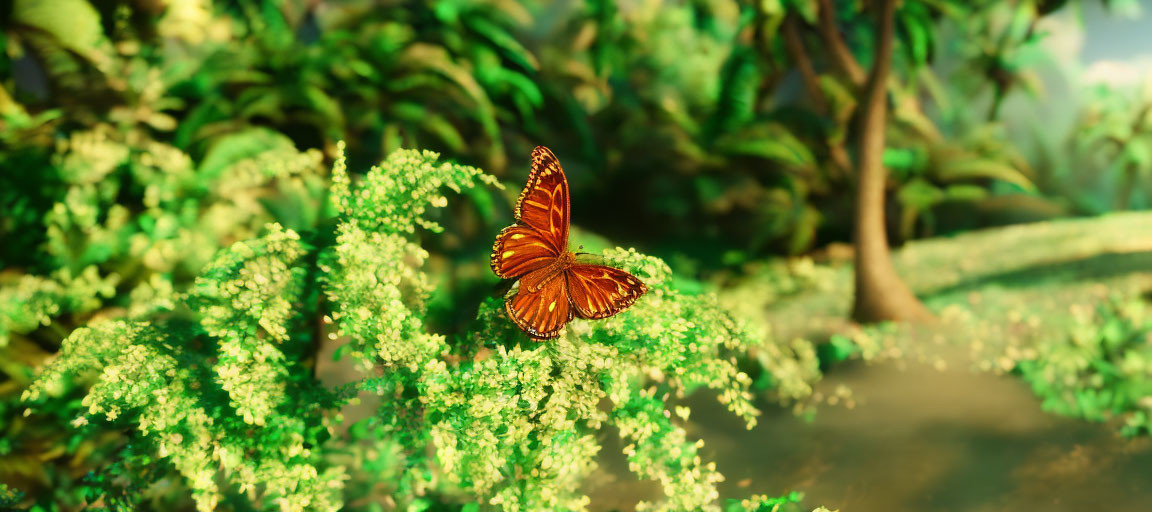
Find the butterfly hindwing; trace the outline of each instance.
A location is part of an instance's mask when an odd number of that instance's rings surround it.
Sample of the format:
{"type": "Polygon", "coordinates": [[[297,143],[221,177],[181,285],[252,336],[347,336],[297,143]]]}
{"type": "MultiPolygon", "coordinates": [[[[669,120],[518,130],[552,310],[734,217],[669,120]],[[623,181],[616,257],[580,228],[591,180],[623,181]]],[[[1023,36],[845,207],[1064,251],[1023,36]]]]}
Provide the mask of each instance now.
{"type": "Polygon", "coordinates": [[[616,314],[628,308],[648,290],[638,278],[623,270],[601,265],[578,264],[569,268],[566,273],[568,288],[577,317],[589,319],[602,319],[616,314]]]}
{"type": "Polygon", "coordinates": [[[561,330],[573,317],[573,311],[563,275],[556,275],[551,279],[545,282],[537,289],[533,291],[522,282],[516,294],[506,299],[505,304],[508,315],[519,327],[533,338],[538,340],[556,338],[561,330]]]}
{"type": "Polygon", "coordinates": [[[560,254],[544,236],[534,229],[518,224],[506,228],[499,233],[493,246],[490,263],[491,267],[497,276],[503,279],[519,277],[547,266],[555,260],[560,254]]]}
{"type": "Polygon", "coordinates": [[[533,150],[532,157],[533,162],[527,184],[516,203],[514,217],[524,225],[537,230],[558,254],[567,250],[570,218],[570,199],[566,177],[557,159],[549,149],[539,145],[533,150]]]}

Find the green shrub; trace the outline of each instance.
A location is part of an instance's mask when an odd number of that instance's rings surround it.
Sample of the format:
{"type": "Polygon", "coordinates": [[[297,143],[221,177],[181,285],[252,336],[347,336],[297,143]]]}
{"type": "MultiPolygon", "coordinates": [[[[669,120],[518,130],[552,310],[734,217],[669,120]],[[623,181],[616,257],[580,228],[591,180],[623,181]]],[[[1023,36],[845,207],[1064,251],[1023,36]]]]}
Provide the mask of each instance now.
{"type": "Polygon", "coordinates": [[[1152,378],[1152,309],[1142,298],[1114,298],[1094,310],[1073,308],[1076,324],[1066,338],[1036,345],[1035,350],[1022,355],[1015,368],[1042,399],[1045,410],[1094,421],[1103,421],[1117,418],[1123,421],[1122,431],[1128,435],[1152,432],[1152,378]]]}
{"type": "Polygon", "coordinates": [[[590,503],[578,485],[596,466],[599,433],[610,427],[621,436],[633,473],[661,484],[665,499],[639,505],[640,510],[718,510],[720,472],[701,458],[702,441],[690,439],[683,426],[691,411],[669,400],[707,387],[751,428],[758,412],[751,402],[750,379],[736,367],[736,356],[758,341],[708,295],[687,295],[671,287],[671,271],[661,260],[626,249],[605,250],[602,257],[644,279],[651,291],[627,312],[603,321],[575,321],[557,341],[530,342],[505,316],[498,296],[481,303],[475,329],[453,341],[427,330],[424,322],[432,289],[422,266],[429,255],[415,236],[418,227],[440,232],[429,207],[446,206],[445,189],[459,191],[498,182],[473,167],[436,163],[436,153],[401,150],[354,183],[339,158],[332,175],[331,196],[338,217],[334,237],[306,236],[277,224],[268,225],[261,236],[232,244],[213,258],[186,293],[175,294],[171,307],[154,309],[129,319],[98,321],[74,331],[23,397],[38,411],[76,384],[90,384],[73,424],[90,436],[107,431],[127,432],[117,452],[92,481],[91,500],[103,496],[110,506],[130,510],[146,500],[180,500],[179,495],[157,496],[154,485],[161,480],[187,488],[200,511],[220,506],[316,510],[358,509],[383,500],[418,508],[479,500],[501,510],[582,510],[590,503]],[[327,390],[312,374],[315,353],[323,340],[338,342],[364,372],[354,383],[327,390]],[[344,430],[340,410],[359,393],[380,397],[376,414],[344,430]]]}

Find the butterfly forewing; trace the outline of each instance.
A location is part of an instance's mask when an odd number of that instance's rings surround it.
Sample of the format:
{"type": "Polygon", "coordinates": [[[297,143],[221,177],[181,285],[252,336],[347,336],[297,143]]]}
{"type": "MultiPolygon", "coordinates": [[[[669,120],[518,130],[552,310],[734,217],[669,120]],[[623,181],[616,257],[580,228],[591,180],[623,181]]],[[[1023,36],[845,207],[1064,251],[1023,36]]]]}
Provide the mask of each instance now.
{"type": "Polygon", "coordinates": [[[628,308],[648,290],[639,279],[627,272],[616,268],[599,265],[578,264],[569,268],[566,274],[569,292],[577,317],[589,319],[600,319],[614,315],[628,308]]]}
{"type": "Polygon", "coordinates": [[[515,216],[521,223],[540,232],[558,255],[567,249],[570,218],[570,205],[568,185],[565,175],[557,159],[547,148],[540,146],[534,149],[532,155],[533,163],[527,184],[516,203],[515,216]]]}
{"type": "Polygon", "coordinates": [[[529,289],[522,282],[516,295],[506,300],[506,310],[510,318],[523,330],[535,339],[549,339],[557,337],[564,325],[573,318],[573,312],[564,277],[557,275],[534,291],[529,289]]]}
{"type": "Polygon", "coordinates": [[[534,229],[518,224],[505,228],[497,237],[492,249],[490,265],[497,276],[503,279],[519,277],[547,266],[553,262],[560,254],[546,237],[534,229]]]}

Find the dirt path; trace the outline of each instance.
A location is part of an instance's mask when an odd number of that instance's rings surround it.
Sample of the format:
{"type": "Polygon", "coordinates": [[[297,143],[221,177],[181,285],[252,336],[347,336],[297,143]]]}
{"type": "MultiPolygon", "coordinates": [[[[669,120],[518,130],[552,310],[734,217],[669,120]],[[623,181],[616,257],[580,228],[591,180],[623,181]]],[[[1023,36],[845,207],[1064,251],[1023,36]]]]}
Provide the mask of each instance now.
{"type": "MultiPolygon", "coordinates": [[[[749,431],[707,395],[694,397],[692,435],[706,440],[706,452],[728,478],[721,488],[721,496],[737,498],[757,493],[778,494],[794,489],[806,493],[805,505],[822,505],[847,512],[953,511],[994,512],[1021,511],[1148,510],[1152,505],[1152,444],[1148,439],[1128,440],[1118,437],[1115,427],[1048,415],[1024,384],[1016,379],[960,368],[939,370],[920,364],[902,365],[897,360],[868,366],[861,364],[842,367],[820,386],[829,390],[840,384],[850,386],[857,403],[854,408],[823,406],[812,424],[767,403],[760,425],[749,431]]],[[[658,497],[656,486],[634,481],[615,445],[605,446],[604,470],[592,487],[594,510],[631,510],[638,499],[658,497]]]]}

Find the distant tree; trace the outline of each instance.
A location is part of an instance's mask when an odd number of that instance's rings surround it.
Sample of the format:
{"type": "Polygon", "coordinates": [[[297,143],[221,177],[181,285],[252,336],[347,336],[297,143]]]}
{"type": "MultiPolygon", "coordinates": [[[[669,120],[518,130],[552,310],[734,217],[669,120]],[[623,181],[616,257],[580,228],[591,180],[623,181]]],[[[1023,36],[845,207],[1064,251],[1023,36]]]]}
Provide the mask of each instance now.
{"type": "Polygon", "coordinates": [[[882,0],[876,5],[877,27],[875,34],[875,54],[866,87],[862,95],[856,173],[858,182],[856,200],[854,240],[855,244],[855,287],[853,318],[866,321],[887,320],[918,320],[931,318],[931,314],[915,296],[895,271],[891,260],[884,218],[887,171],[883,163],[887,114],[887,85],[892,64],[895,0],[882,0]]]}
{"type": "MultiPolygon", "coordinates": [[[[886,203],[891,186],[889,168],[901,171],[895,196],[902,206],[901,230],[910,236],[917,216],[942,201],[979,199],[986,195],[987,184],[996,179],[1031,189],[1027,164],[1010,148],[1005,146],[995,127],[968,123],[961,131],[944,136],[941,127],[945,121],[925,114],[924,104],[928,99],[939,101],[947,94],[928,66],[934,57],[939,25],[944,18],[990,26],[990,18],[996,15],[990,3],[873,1],[866,4],[872,15],[826,0],[790,2],[781,26],[784,50],[799,72],[812,108],[839,127],[831,132],[840,136],[826,140],[833,169],[851,167],[849,182],[857,187],[853,215],[853,239],[856,246],[856,290],[852,317],[860,321],[923,320],[932,316],[899,277],[891,263],[886,203]]],[[[1034,41],[1034,22],[1027,27],[1027,41],[1034,41]]],[[[1019,9],[1023,13],[1038,13],[1036,6],[1019,9]]]]}
{"type": "Polygon", "coordinates": [[[1126,93],[1104,86],[1096,89],[1092,98],[1082,114],[1073,132],[1072,148],[1093,164],[1101,165],[1115,177],[1115,196],[1113,207],[1118,210],[1130,209],[1132,198],[1140,178],[1147,177],[1152,168],[1152,94],[1126,93]]]}

